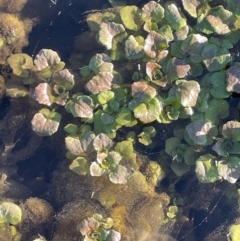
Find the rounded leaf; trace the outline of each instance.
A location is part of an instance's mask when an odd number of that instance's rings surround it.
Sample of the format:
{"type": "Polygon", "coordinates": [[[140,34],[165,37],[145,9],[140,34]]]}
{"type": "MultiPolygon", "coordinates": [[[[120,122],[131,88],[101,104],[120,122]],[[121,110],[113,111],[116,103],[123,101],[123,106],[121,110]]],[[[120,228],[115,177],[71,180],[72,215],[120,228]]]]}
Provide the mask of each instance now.
{"type": "Polygon", "coordinates": [[[21,222],[22,218],[22,212],[21,208],[17,205],[13,203],[9,202],[2,202],[4,203],[0,203],[0,223],[11,223],[9,224],[15,225],[21,222]]]}
{"type": "Polygon", "coordinates": [[[56,52],[50,49],[41,49],[34,59],[34,63],[37,69],[38,70],[40,71],[45,69],[51,66],[56,65],[60,63],[60,58],[56,52]]]}
{"type": "Polygon", "coordinates": [[[51,112],[47,109],[42,109],[37,113],[35,114],[31,122],[33,131],[40,136],[49,136],[55,133],[58,129],[61,119],[61,115],[56,112],[51,112]]]}

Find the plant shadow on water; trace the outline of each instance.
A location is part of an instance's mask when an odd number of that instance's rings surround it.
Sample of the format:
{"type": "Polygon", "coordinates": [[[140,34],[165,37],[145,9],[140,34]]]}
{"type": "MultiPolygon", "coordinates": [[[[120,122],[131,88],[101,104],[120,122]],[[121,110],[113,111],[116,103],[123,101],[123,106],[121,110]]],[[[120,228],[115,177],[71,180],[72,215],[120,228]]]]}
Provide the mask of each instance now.
{"type": "MultiPolygon", "coordinates": [[[[159,235],[159,241],[185,241],[189,240],[194,241],[227,240],[228,228],[239,216],[238,212],[234,211],[236,208],[236,202],[228,199],[225,194],[227,189],[228,183],[223,182],[215,184],[202,184],[198,181],[192,167],[190,172],[184,175],[180,178],[173,177],[171,175],[163,180],[160,185],[156,187],[156,192],[168,191],[170,184],[175,183],[174,195],[184,197],[184,205],[181,212],[177,215],[176,220],[171,220],[160,228],[159,235]]],[[[87,5],[82,6],[73,1],[64,4],[57,0],[56,4],[50,2],[49,7],[58,9],[52,19],[46,23],[37,25],[30,34],[29,41],[29,45],[22,50],[30,55],[35,55],[43,48],[48,48],[57,51],[65,62],[69,59],[70,55],[74,50],[74,44],[76,37],[84,33],[88,29],[84,20],[85,16],[78,13],[86,12],[92,9],[87,5]]],[[[33,196],[49,196],[45,194],[54,172],[64,157],[65,151],[65,145],[60,141],[64,139],[63,126],[68,123],[68,114],[61,124],[60,131],[52,137],[46,137],[42,138],[41,143],[32,155],[18,163],[18,173],[21,178],[23,183],[32,191],[33,196]],[[59,140],[55,143],[55,139],[59,140]]],[[[165,141],[168,137],[173,135],[174,124],[163,125],[158,123],[155,127],[160,138],[155,139],[156,143],[151,149],[139,143],[134,146],[136,151],[143,155],[149,160],[155,159],[161,155],[161,150],[164,149],[165,141]]],[[[23,130],[31,131],[28,123],[22,126],[16,133],[14,140],[16,144],[12,150],[13,154],[28,145],[28,140],[32,135],[23,130]]],[[[120,140],[124,139],[127,133],[132,129],[138,136],[142,131],[142,126],[118,130],[118,135],[116,139],[120,140]]],[[[229,100],[232,110],[232,115],[229,119],[239,119],[239,113],[236,113],[239,95],[233,96],[234,100],[229,100]]],[[[2,104],[0,118],[8,107],[9,103],[9,98],[4,98],[2,104]]],[[[90,188],[86,187],[86,197],[89,197],[90,188]]],[[[149,1],[139,1],[140,6],[149,1]]],[[[97,8],[101,4],[96,4],[97,8]]],[[[181,125],[186,126],[184,122],[181,125]]],[[[0,149],[2,144],[0,141],[0,149]]]]}

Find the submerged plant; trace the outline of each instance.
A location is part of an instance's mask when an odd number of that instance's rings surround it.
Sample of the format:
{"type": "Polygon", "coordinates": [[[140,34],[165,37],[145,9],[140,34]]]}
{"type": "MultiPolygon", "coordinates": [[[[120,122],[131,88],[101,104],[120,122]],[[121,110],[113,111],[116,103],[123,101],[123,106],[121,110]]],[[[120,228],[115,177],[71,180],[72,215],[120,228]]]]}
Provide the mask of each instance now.
{"type": "Polygon", "coordinates": [[[84,237],[84,241],[120,241],[121,239],[121,234],[113,229],[112,230],[113,223],[113,219],[111,218],[103,218],[102,215],[96,213],[92,215],[92,217],[85,218],[78,226],[78,228],[80,232],[84,237]]]}

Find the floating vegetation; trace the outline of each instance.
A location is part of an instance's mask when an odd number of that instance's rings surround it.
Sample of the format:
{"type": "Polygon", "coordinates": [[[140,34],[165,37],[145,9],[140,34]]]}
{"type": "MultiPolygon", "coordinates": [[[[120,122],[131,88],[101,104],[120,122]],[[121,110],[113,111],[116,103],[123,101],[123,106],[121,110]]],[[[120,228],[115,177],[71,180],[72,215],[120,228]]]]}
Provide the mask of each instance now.
{"type": "MultiPolygon", "coordinates": [[[[231,0],[223,1],[222,5],[212,6],[209,0],[181,1],[183,8],[177,2],[167,1],[163,4],[152,0],[142,6],[128,5],[126,1],[109,1],[112,7],[99,12],[90,12],[85,20],[100,47],[90,56],[80,56],[74,66],[81,70],[73,75],[69,63],[64,63],[56,51],[42,48],[34,58],[24,53],[15,53],[6,59],[6,64],[12,70],[6,82],[6,94],[12,98],[28,96],[41,106],[32,119],[32,129],[38,136],[50,136],[61,131],[61,122],[63,118],[66,123],[62,140],[67,150],[66,157],[69,161],[68,166],[72,172],[65,175],[77,178],[92,191],[91,196],[84,197],[85,193],[75,194],[77,198],[70,201],[57,216],[58,229],[53,236],[53,240],[73,240],[81,238],[85,241],[123,240],[158,240],[159,227],[176,219],[183,209],[185,197],[178,197],[174,190],[170,191],[160,183],[166,178],[170,190],[184,175],[191,175],[192,171],[200,183],[217,183],[223,180],[235,186],[233,197],[239,196],[239,189],[236,183],[240,176],[240,121],[230,117],[228,98],[239,92],[240,74],[239,59],[233,59],[233,49],[239,45],[240,35],[240,7],[237,1],[231,0]],[[146,149],[150,159],[145,159],[134,149],[135,145],[146,149]],[[160,129],[165,131],[169,125],[171,130],[163,137],[165,145],[159,146],[161,135],[160,129]],[[150,154],[156,147],[160,153],[150,154]],[[80,204],[87,209],[78,211],[80,204]],[[87,203],[87,197],[92,203],[87,203]]],[[[0,47],[5,44],[12,44],[20,38],[24,38],[25,32],[13,35],[0,36],[0,47]]],[[[230,227],[230,237],[236,241],[238,225],[230,227]]],[[[72,53],[72,62],[78,53],[72,53]]]]}

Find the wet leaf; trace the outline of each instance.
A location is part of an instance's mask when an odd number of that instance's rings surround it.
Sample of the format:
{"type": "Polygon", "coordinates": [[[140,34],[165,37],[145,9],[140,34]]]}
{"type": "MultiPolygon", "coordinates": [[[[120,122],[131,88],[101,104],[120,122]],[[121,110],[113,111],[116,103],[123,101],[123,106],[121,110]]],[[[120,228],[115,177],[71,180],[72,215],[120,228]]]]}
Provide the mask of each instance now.
{"type": "Polygon", "coordinates": [[[22,212],[21,208],[17,205],[11,202],[3,202],[1,203],[0,204],[0,224],[5,223],[6,223],[10,224],[15,225],[21,222],[22,220],[22,212]]]}
{"type": "Polygon", "coordinates": [[[49,67],[58,65],[60,62],[60,58],[56,52],[50,49],[41,49],[34,59],[34,63],[37,69],[37,70],[41,71],[49,67]]]}
{"type": "Polygon", "coordinates": [[[99,42],[103,45],[109,50],[113,48],[113,42],[115,37],[117,36],[119,37],[118,42],[121,42],[126,36],[126,34],[124,26],[122,24],[118,24],[113,22],[109,22],[107,23],[102,23],[100,26],[99,36],[98,38],[99,42]]]}
{"type": "Polygon", "coordinates": [[[101,133],[95,137],[93,142],[93,146],[95,150],[99,151],[100,150],[107,149],[107,150],[111,148],[113,144],[113,142],[106,134],[102,133],[101,133]]]}
{"type": "Polygon", "coordinates": [[[208,70],[208,71],[212,72],[220,70],[226,67],[226,66],[231,60],[230,54],[228,50],[221,47],[218,47],[214,44],[205,44],[201,54],[204,63],[208,70]]]}
{"type": "Polygon", "coordinates": [[[208,107],[206,111],[205,112],[205,119],[212,122],[213,124],[217,126],[221,119],[228,117],[229,113],[229,105],[227,101],[221,99],[215,99],[215,98],[208,101],[208,107]]]}
{"type": "Polygon", "coordinates": [[[161,50],[166,49],[168,45],[167,44],[167,39],[161,34],[154,31],[150,31],[150,32],[145,40],[144,50],[147,55],[152,58],[156,58],[158,54],[161,50]]]}
{"type": "Polygon", "coordinates": [[[61,119],[61,115],[56,112],[48,110],[49,109],[42,109],[37,113],[35,114],[31,122],[33,131],[40,136],[49,136],[55,133],[58,129],[61,119]]]}
{"type": "Polygon", "coordinates": [[[240,66],[232,66],[226,71],[227,77],[227,88],[226,86],[227,91],[232,92],[240,93],[240,66]]]}
{"type": "Polygon", "coordinates": [[[210,82],[212,85],[211,93],[214,98],[219,99],[225,99],[229,97],[231,93],[229,93],[226,89],[226,84],[227,86],[226,80],[226,76],[225,72],[217,72],[213,73],[210,79],[210,82]]]}
{"type": "Polygon", "coordinates": [[[99,72],[98,75],[94,76],[85,86],[87,90],[93,94],[97,94],[103,91],[110,90],[111,88],[112,83],[113,79],[113,75],[111,73],[105,72],[99,72]]]}
{"type": "Polygon", "coordinates": [[[104,169],[96,162],[92,162],[90,166],[90,172],[91,176],[102,176],[104,174],[105,170],[106,169],[104,169]]]}
{"type": "Polygon", "coordinates": [[[72,136],[70,135],[65,138],[65,143],[67,150],[68,150],[73,154],[77,156],[81,156],[82,155],[91,152],[93,149],[94,151],[93,145],[93,141],[95,137],[95,134],[91,131],[86,131],[88,132],[84,133],[79,137],[72,136]]]}
{"type": "Polygon", "coordinates": [[[64,69],[62,70],[61,70],[53,74],[52,79],[53,77],[53,82],[67,90],[71,90],[73,88],[74,84],[74,75],[70,73],[68,69],[64,69]]]}
{"type": "Polygon", "coordinates": [[[229,34],[231,31],[231,27],[233,27],[234,23],[236,20],[236,18],[233,13],[223,7],[223,6],[220,5],[216,7],[211,9],[210,13],[207,15],[205,21],[210,25],[214,32],[220,35],[222,35],[229,34]]]}
{"type": "Polygon", "coordinates": [[[154,98],[149,101],[149,102],[140,104],[133,110],[134,112],[134,116],[142,122],[145,123],[150,123],[156,120],[159,116],[162,110],[162,107],[158,99],[156,98],[154,98]]]}
{"type": "Polygon", "coordinates": [[[122,165],[119,165],[109,174],[109,178],[112,183],[117,184],[123,184],[127,183],[128,175],[127,169],[123,166],[122,165]]]}
{"type": "Polygon", "coordinates": [[[145,82],[141,81],[137,82],[135,82],[131,85],[132,95],[134,99],[135,99],[137,103],[146,102],[147,102],[156,96],[157,92],[156,89],[149,85],[145,82]]]}
{"type": "Polygon", "coordinates": [[[131,127],[132,126],[137,124],[137,122],[133,115],[133,112],[127,108],[125,107],[121,108],[120,108],[116,116],[115,117],[115,121],[121,126],[131,127]]]}
{"type": "Polygon", "coordinates": [[[78,226],[78,228],[81,234],[84,236],[91,232],[93,230],[97,229],[99,227],[99,223],[95,218],[91,217],[86,219],[85,219],[82,221],[81,222],[78,226]]]}
{"type": "Polygon", "coordinates": [[[186,64],[184,60],[180,59],[178,59],[174,57],[175,58],[170,59],[167,63],[165,69],[167,75],[169,80],[172,81],[176,80],[180,78],[184,78],[188,73],[188,72],[190,69],[191,68],[189,64],[186,64]]]}
{"type": "Polygon", "coordinates": [[[35,89],[32,95],[31,94],[32,99],[36,100],[39,104],[43,104],[49,106],[53,103],[53,97],[51,93],[51,89],[48,83],[40,83],[35,89]]]}
{"type": "Polygon", "coordinates": [[[164,17],[164,8],[158,3],[154,1],[149,1],[148,3],[143,6],[142,11],[142,17],[145,22],[148,22],[153,21],[159,23],[164,17]]]}
{"type": "Polygon", "coordinates": [[[167,2],[165,6],[165,18],[167,22],[171,27],[173,30],[177,30],[185,26],[186,24],[186,19],[182,13],[178,8],[176,4],[172,2],[167,2]]]}
{"type": "Polygon", "coordinates": [[[238,121],[232,120],[234,121],[229,121],[223,125],[222,130],[222,135],[227,138],[228,136],[228,138],[232,138],[237,141],[240,141],[240,122],[238,121]]]}
{"type": "Polygon", "coordinates": [[[7,83],[6,86],[6,95],[12,98],[16,98],[28,96],[29,94],[29,92],[25,86],[17,84],[11,83],[7,83]]]}
{"type": "Polygon", "coordinates": [[[100,72],[108,72],[112,73],[113,69],[113,64],[111,62],[111,58],[107,55],[103,53],[99,54],[98,53],[92,57],[89,62],[89,69],[95,72],[95,74],[98,74],[100,72]]]}
{"type": "Polygon", "coordinates": [[[121,239],[121,233],[118,232],[112,229],[110,230],[109,231],[109,232],[107,236],[106,241],[120,241],[121,239]]]}
{"type": "Polygon", "coordinates": [[[120,16],[123,23],[126,28],[133,31],[138,31],[141,26],[142,21],[141,17],[141,13],[140,9],[136,6],[132,6],[134,5],[130,6],[126,6],[120,9],[120,16]]]}
{"type": "Polygon", "coordinates": [[[236,183],[236,182],[240,176],[240,159],[237,157],[231,157],[226,160],[224,160],[224,159],[218,162],[217,167],[219,176],[220,176],[225,180],[226,180],[230,183],[236,183]]]}
{"type": "Polygon", "coordinates": [[[193,63],[198,63],[202,62],[202,58],[201,53],[205,44],[207,44],[208,39],[204,36],[199,34],[191,34],[182,42],[181,47],[181,49],[185,52],[190,55],[190,58],[193,63]]]}
{"type": "Polygon", "coordinates": [[[191,16],[195,18],[197,18],[197,9],[201,4],[205,2],[205,0],[182,0],[182,3],[184,8],[190,15],[191,16]]]}
{"type": "Polygon", "coordinates": [[[161,69],[161,66],[158,64],[154,62],[147,62],[146,67],[146,73],[149,78],[151,81],[156,80],[154,81],[163,79],[163,75],[160,69],[161,69]]]}
{"type": "Polygon", "coordinates": [[[176,82],[177,86],[176,87],[176,96],[179,100],[180,101],[182,106],[185,107],[194,107],[196,104],[199,92],[200,92],[200,86],[198,83],[198,82],[191,80],[192,81],[180,80],[176,82]]]}
{"type": "Polygon", "coordinates": [[[212,126],[211,122],[208,122],[204,120],[197,120],[192,122],[186,126],[186,130],[189,136],[194,142],[197,145],[206,145],[207,143],[207,136],[213,126],[212,126]]]}
{"type": "Polygon", "coordinates": [[[98,102],[102,105],[106,104],[110,101],[114,99],[115,93],[111,91],[103,91],[99,93],[97,97],[98,102]]]}
{"type": "Polygon", "coordinates": [[[133,35],[130,35],[125,41],[125,55],[127,59],[138,59],[143,57],[144,53],[143,49],[143,45],[140,45],[136,39],[133,35]]]}
{"type": "Polygon", "coordinates": [[[218,180],[221,180],[221,178],[218,173],[217,166],[215,165],[215,161],[214,157],[209,154],[205,154],[207,155],[200,156],[197,160],[196,163],[196,167],[195,171],[198,179],[201,183],[213,183],[218,180]]]}
{"type": "Polygon", "coordinates": [[[33,66],[33,59],[29,55],[22,53],[18,54],[15,54],[11,55],[7,60],[8,65],[9,64],[12,69],[14,74],[18,76],[23,77],[25,78],[29,76],[29,68],[30,70],[33,66]]]}
{"type": "Polygon", "coordinates": [[[83,157],[76,157],[78,158],[74,159],[69,167],[69,169],[78,174],[79,175],[86,175],[88,172],[89,168],[89,164],[87,160],[83,157]]]}
{"type": "Polygon", "coordinates": [[[94,105],[92,100],[89,96],[83,95],[79,93],[77,93],[73,95],[72,99],[67,102],[65,106],[65,108],[67,112],[72,114],[75,117],[88,118],[92,118],[93,116],[93,111],[94,105]]]}

